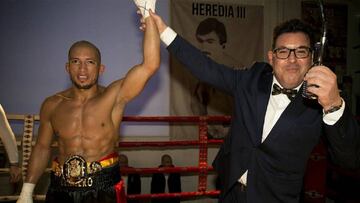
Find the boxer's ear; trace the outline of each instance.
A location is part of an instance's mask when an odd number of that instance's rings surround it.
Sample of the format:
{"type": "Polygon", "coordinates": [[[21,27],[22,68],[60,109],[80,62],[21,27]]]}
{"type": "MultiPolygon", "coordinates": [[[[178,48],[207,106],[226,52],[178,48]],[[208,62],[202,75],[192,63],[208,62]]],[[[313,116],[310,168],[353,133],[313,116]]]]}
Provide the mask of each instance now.
{"type": "Polygon", "coordinates": [[[101,64],[99,68],[99,73],[100,75],[104,73],[105,71],[105,65],[101,64]]]}

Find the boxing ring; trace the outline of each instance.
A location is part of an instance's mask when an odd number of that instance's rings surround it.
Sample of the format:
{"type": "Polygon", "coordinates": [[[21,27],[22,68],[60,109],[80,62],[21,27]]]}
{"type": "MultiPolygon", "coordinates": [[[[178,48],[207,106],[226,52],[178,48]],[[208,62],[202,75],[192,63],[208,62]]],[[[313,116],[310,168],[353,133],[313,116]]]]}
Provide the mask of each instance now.
{"type": "MultiPolygon", "coordinates": [[[[198,127],[198,140],[170,141],[155,141],[147,142],[121,141],[118,145],[119,149],[125,148],[138,149],[149,147],[154,148],[153,150],[159,149],[191,147],[199,149],[198,158],[198,162],[196,166],[178,167],[152,168],[125,168],[120,171],[122,175],[133,173],[137,173],[143,175],[157,173],[167,173],[194,174],[198,177],[197,190],[189,192],[151,194],[137,194],[127,195],[127,200],[134,199],[143,200],[157,198],[182,198],[180,199],[217,197],[221,191],[215,190],[209,190],[207,186],[209,173],[214,173],[213,167],[207,163],[213,161],[208,159],[208,150],[209,146],[218,146],[223,142],[222,140],[208,139],[207,134],[208,123],[229,123],[231,118],[228,116],[137,116],[124,116],[122,122],[135,122],[180,124],[185,123],[196,124],[198,127]]],[[[325,202],[325,191],[326,157],[326,151],[320,143],[314,150],[309,160],[308,168],[304,184],[304,195],[307,202],[325,202]],[[320,181],[314,182],[314,176],[320,181]]],[[[23,130],[21,140],[17,141],[18,147],[20,147],[22,152],[22,160],[20,157],[20,164],[23,174],[23,181],[26,175],[26,169],[29,163],[30,154],[35,141],[33,140],[36,123],[39,122],[39,115],[23,115],[7,114],[8,122],[23,122],[23,130]]],[[[16,200],[19,195],[8,195],[6,196],[0,196],[0,201],[16,200]]],[[[44,200],[46,195],[33,195],[34,200],[44,200]]],[[[0,168],[0,173],[9,173],[9,168],[0,168]]],[[[51,147],[56,147],[57,143],[53,143],[51,147]]],[[[51,170],[47,167],[46,172],[51,170]]]]}

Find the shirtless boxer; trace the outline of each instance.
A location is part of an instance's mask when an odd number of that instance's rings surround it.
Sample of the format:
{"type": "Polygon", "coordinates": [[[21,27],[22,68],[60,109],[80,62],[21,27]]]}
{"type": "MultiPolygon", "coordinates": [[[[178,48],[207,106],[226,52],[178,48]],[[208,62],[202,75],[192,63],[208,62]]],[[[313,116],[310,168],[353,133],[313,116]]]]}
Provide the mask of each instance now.
{"type": "Polygon", "coordinates": [[[150,78],[157,70],[160,64],[160,50],[159,33],[151,16],[145,19],[147,28],[144,34],[143,47],[143,61],[129,70],[125,77],[116,81],[105,87],[98,85],[98,77],[103,73],[105,68],[101,63],[100,52],[96,46],[86,41],[80,41],[73,44],[69,50],[66,68],[72,82],[72,87],[47,98],[42,105],[40,113],[40,123],[37,141],[33,149],[27,174],[18,202],[32,202],[32,195],[35,185],[47,166],[51,153],[51,144],[55,138],[58,143],[58,154],[52,165],[51,180],[46,197],[46,202],[115,202],[124,201],[125,197],[116,192],[119,187],[120,177],[118,159],[116,151],[119,130],[126,104],[140,93],[150,78]]]}

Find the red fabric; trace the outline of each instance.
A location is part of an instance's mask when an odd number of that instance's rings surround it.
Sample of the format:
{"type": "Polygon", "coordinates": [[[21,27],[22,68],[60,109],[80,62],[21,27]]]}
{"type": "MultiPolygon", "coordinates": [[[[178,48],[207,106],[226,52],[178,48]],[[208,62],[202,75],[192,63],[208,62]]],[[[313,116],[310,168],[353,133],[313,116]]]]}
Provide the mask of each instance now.
{"type": "MultiPolygon", "coordinates": [[[[98,162],[108,159],[118,157],[118,153],[114,152],[110,154],[108,154],[108,155],[104,157],[99,160],[98,161],[98,162]]],[[[55,157],[54,160],[54,162],[58,163],[59,164],[60,164],[58,160],[58,157],[55,157]]]]}
{"type": "Polygon", "coordinates": [[[107,159],[118,157],[118,154],[115,152],[112,153],[104,157],[97,161],[100,162],[107,159]]]}
{"type": "Polygon", "coordinates": [[[125,187],[124,182],[122,179],[121,181],[117,183],[114,187],[116,192],[117,203],[126,203],[127,201],[125,191],[125,187]]]}

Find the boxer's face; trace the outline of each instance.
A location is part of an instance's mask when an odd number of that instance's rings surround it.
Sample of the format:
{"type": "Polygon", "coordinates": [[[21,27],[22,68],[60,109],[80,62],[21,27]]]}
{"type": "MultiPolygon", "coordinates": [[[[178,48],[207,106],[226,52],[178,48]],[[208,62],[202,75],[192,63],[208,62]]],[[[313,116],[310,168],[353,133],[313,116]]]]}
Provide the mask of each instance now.
{"type": "Polygon", "coordinates": [[[66,69],[70,76],[70,78],[75,87],[82,89],[88,89],[97,84],[98,79],[99,75],[103,73],[104,70],[104,66],[100,64],[99,60],[96,56],[95,50],[90,47],[86,46],[80,46],[76,47],[71,51],[68,63],[66,65],[66,69]]]}

